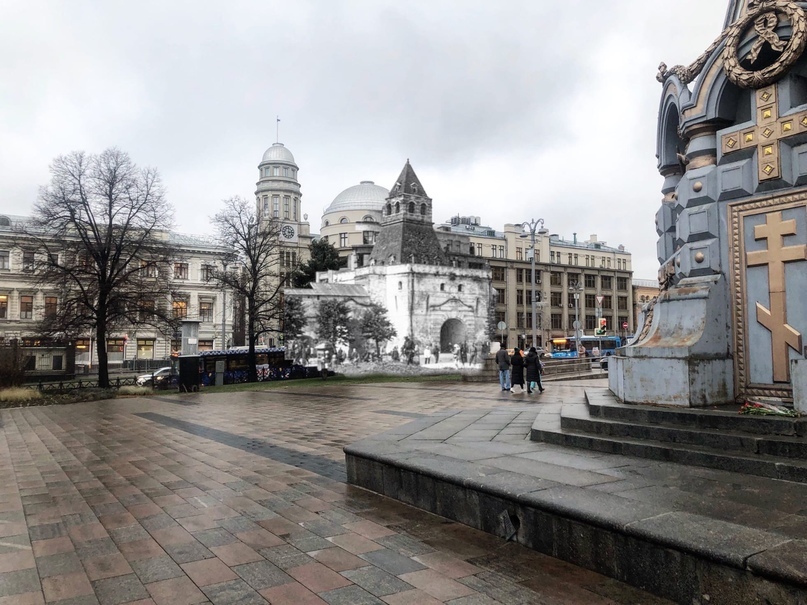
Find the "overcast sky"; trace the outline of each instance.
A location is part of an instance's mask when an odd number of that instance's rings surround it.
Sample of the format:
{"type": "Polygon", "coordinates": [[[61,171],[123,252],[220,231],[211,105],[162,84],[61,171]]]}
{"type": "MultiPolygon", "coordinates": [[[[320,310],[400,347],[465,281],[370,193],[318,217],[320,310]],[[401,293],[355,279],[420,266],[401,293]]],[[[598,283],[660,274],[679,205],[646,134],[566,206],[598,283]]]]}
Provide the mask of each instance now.
{"type": "Polygon", "coordinates": [[[262,152],[275,141],[275,115],[280,115],[280,140],[292,151],[300,168],[304,210],[317,233],[323,209],[344,189],[367,179],[390,188],[408,157],[433,201],[436,222],[457,214],[482,216],[482,222],[500,230],[503,224],[542,217],[552,233],[585,238],[594,233],[611,245],[624,244],[633,255],[634,277],[654,279],[657,269],[654,216],[660,204],[662,180],[655,167],[656,121],[661,85],[654,80],[659,62],[689,64],[720,32],[728,0],[503,0],[496,2],[469,0],[348,0],[174,1],[0,0],[0,213],[29,214],[53,158],[76,149],[96,153],[114,145],[128,152],[136,163],[160,169],[181,233],[210,233],[209,217],[218,210],[222,199],[236,194],[253,197],[262,152]]]}

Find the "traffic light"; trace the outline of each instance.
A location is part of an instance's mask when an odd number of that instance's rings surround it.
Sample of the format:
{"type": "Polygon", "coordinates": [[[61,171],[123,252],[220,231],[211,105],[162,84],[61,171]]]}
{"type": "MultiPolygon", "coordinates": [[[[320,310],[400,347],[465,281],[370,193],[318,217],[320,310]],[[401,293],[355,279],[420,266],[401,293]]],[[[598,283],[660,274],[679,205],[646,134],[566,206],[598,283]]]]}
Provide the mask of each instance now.
{"type": "Polygon", "coordinates": [[[600,318],[599,321],[599,327],[594,334],[599,335],[606,335],[607,319],[605,318],[600,318]]]}

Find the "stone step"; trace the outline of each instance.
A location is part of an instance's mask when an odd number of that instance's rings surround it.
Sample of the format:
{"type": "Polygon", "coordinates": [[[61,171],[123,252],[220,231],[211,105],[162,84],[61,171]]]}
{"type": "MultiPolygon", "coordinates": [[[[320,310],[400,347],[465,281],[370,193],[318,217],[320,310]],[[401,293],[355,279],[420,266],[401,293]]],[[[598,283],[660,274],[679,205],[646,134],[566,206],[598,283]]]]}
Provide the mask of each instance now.
{"type": "Polygon", "coordinates": [[[585,433],[604,437],[625,438],[697,446],[703,448],[735,453],[745,456],[766,455],[777,457],[807,460],[807,440],[798,436],[786,437],[774,435],[753,435],[743,431],[719,430],[710,430],[680,425],[637,423],[592,416],[584,406],[565,406],[561,418],[561,427],[577,433],[585,433]]]}
{"type": "Polygon", "coordinates": [[[587,393],[591,416],[634,423],[692,427],[703,430],[725,430],[757,435],[807,436],[807,418],[796,418],[769,416],[738,415],[739,405],[707,409],[632,405],[617,403],[607,396],[587,393]]]}
{"type": "Polygon", "coordinates": [[[532,427],[530,434],[530,440],[609,453],[710,468],[796,482],[807,483],[807,461],[766,455],[744,455],[690,444],[672,443],[658,443],[635,438],[617,437],[580,432],[563,427],[558,419],[545,420],[539,415],[532,427]]]}

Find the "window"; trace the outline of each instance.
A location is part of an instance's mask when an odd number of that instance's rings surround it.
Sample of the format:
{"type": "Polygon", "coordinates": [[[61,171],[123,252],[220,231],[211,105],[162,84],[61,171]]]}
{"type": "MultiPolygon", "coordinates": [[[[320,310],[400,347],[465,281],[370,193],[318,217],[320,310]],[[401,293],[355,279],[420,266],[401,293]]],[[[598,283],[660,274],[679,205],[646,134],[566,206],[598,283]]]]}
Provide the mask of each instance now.
{"type": "Polygon", "coordinates": [[[493,288],[496,292],[496,302],[499,304],[506,304],[506,290],[503,288],[493,288]]]}
{"type": "Polygon", "coordinates": [[[212,301],[200,301],[199,306],[199,317],[200,321],[205,322],[213,322],[213,318],[214,308],[212,301]]]}
{"type": "Polygon", "coordinates": [[[573,260],[573,255],[572,253],[568,253],[568,259],[567,264],[571,265],[573,260]]]}
{"type": "Polygon", "coordinates": [[[569,287],[576,286],[580,283],[580,275],[576,273],[569,273],[567,276],[567,282],[569,285],[569,287]]]}
{"type": "Polygon", "coordinates": [[[574,254],[573,259],[574,257],[574,264],[577,265],[579,264],[578,254],[574,254]]]}
{"type": "Polygon", "coordinates": [[[592,289],[596,288],[596,275],[586,274],[584,276],[584,282],[585,288],[590,288],[592,289]]]}
{"type": "Polygon", "coordinates": [[[619,296],[617,300],[618,306],[617,308],[620,310],[627,310],[628,306],[628,298],[625,296],[619,296]]]}
{"type": "Polygon", "coordinates": [[[497,250],[496,245],[492,244],[491,245],[491,256],[492,258],[496,258],[496,254],[497,250]]]}
{"type": "Polygon", "coordinates": [[[264,171],[264,176],[269,177],[267,176],[271,176],[271,168],[269,167],[265,167],[263,173],[264,171]]]}
{"type": "Polygon", "coordinates": [[[414,202],[410,202],[408,205],[408,213],[413,214],[415,213],[415,206],[414,202]]]}
{"type": "Polygon", "coordinates": [[[346,233],[340,233],[339,236],[339,247],[344,248],[348,246],[348,234],[346,233]]]}
{"type": "Polygon", "coordinates": [[[555,253],[554,251],[550,251],[550,261],[551,263],[555,263],[555,253]]]}
{"type": "Polygon", "coordinates": [[[280,167],[275,166],[272,169],[273,176],[280,176],[280,167]]]}
{"type": "Polygon", "coordinates": [[[7,270],[10,268],[9,263],[9,251],[0,250],[0,270],[4,269],[7,270]]]}
{"type": "Polygon", "coordinates": [[[46,319],[52,319],[56,317],[57,313],[57,297],[49,296],[45,296],[45,306],[44,315],[46,319]]]}
{"type": "Polygon", "coordinates": [[[520,289],[516,290],[517,298],[516,304],[519,305],[523,305],[524,303],[524,291],[520,289]]]}
{"type": "MultiPolygon", "coordinates": [[[[503,311],[496,311],[495,315],[496,319],[496,323],[503,322],[506,320],[506,313],[503,311]]],[[[498,334],[501,334],[500,330],[498,334]]]]}
{"type": "Polygon", "coordinates": [[[298,211],[299,199],[295,197],[294,199],[293,208],[293,218],[294,220],[298,220],[298,211]]]}
{"type": "Polygon", "coordinates": [[[35,260],[34,251],[23,251],[23,271],[33,271],[34,267],[35,260]]]}
{"type": "MultiPolygon", "coordinates": [[[[146,261],[141,261],[140,266],[145,278],[152,278],[157,277],[157,267],[153,264],[146,261]]],[[[86,257],[82,259],[81,266],[88,268],[90,267],[89,261],[86,257]]]]}
{"type": "Polygon", "coordinates": [[[108,362],[119,362],[123,361],[124,356],[125,342],[123,338],[109,338],[107,341],[108,362]]]}
{"type": "Polygon", "coordinates": [[[262,215],[264,216],[268,216],[269,212],[269,205],[268,196],[264,195],[266,196],[263,196],[263,202],[262,215]]]}
{"type": "Polygon", "coordinates": [[[476,245],[477,251],[477,256],[482,256],[482,245],[481,243],[477,243],[476,245]]]}
{"type": "Polygon", "coordinates": [[[0,295],[0,319],[8,319],[8,295],[0,295]]]}
{"type": "Polygon", "coordinates": [[[445,289],[445,285],[446,284],[442,283],[440,285],[440,291],[444,291],[445,289]]]}
{"type": "Polygon", "coordinates": [[[341,224],[345,224],[349,223],[349,222],[348,218],[344,217],[342,217],[339,222],[341,224]]]}
{"type": "Polygon", "coordinates": [[[602,276],[601,279],[601,284],[602,290],[611,290],[612,288],[612,277],[610,276],[602,276]]]}
{"type": "Polygon", "coordinates": [[[550,285],[553,286],[561,286],[562,284],[562,273],[558,272],[552,272],[551,274],[550,281],[550,285]]]}
{"type": "Polygon", "coordinates": [[[213,351],[213,340],[198,340],[198,351],[213,351]]]}
{"type": "Polygon", "coordinates": [[[585,315],[585,330],[596,330],[598,326],[597,325],[597,319],[595,315],[585,315]]]}
{"type": "Polygon", "coordinates": [[[188,304],[187,300],[174,300],[172,304],[173,317],[179,319],[183,319],[187,317],[188,304]]]}
{"type": "Polygon", "coordinates": [[[607,260],[607,267],[610,268],[611,268],[611,260],[609,257],[607,260]]]}
{"type": "Polygon", "coordinates": [[[290,210],[291,200],[290,196],[284,196],[284,218],[289,219],[290,217],[290,210]]]}
{"type": "Polygon", "coordinates": [[[154,359],[154,349],[155,339],[137,339],[137,359],[154,359]]]}
{"type": "Polygon", "coordinates": [[[492,267],[492,279],[495,281],[505,281],[505,267],[492,267]]]}
{"type": "Polygon", "coordinates": [[[562,330],[562,314],[551,314],[551,329],[556,330],[562,330]]]}
{"type": "Polygon", "coordinates": [[[187,280],[188,278],[188,263],[174,263],[174,279],[187,280]]]}
{"type": "Polygon", "coordinates": [[[272,215],[275,219],[280,217],[280,195],[272,195],[272,215]]]}
{"type": "Polygon", "coordinates": [[[216,272],[216,268],[212,265],[202,265],[201,270],[201,277],[203,281],[208,282],[215,278],[214,277],[216,272]]]}
{"type": "Polygon", "coordinates": [[[33,295],[24,295],[20,297],[20,319],[33,319],[33,295]]]}
{"type": "Polygon", "coordinates": [[[627,278],[623,277],[618,277],[617,280],[617,289],[623,291],[627,290],[627,278]]]}
{"type": "Polygon", "coordinates": [[[519,283],[523,283],[524,279],[524,270],[522,269],[517,269],[516,272],[516,282],[519,283]]]}
{"type": "Polygon", "coordinates": [[[516,250],[516,260],[523,260],[523,249],[519,247],[517,247],[516,250]]]}
{"type": "Polygon", "coordinates": [[[421,204],[420,209],[420,214],[424,216],[426,215],[427,208],[426,204],[421,204]]]}
{"type": "Polygon", "coordinates": [[[618,328],[627,330],[629,328],[624,328],[622,327],[623,325],[628,323],[628,318],[626,317],[619,317],[618,320],[618,328]]]}
{"type": "Polygon", "coordinates": [[[603,300],[602,305],[603,309],[612,309],[612,296],[608,295],[604,295],[606,296],[603,296],[603,300]]]}
{"type": "Polygon", "coordinates": [[[289,167],[283,167],[283,176],[288,177],[290,176],[290,171],[289,167]]]}
{"type": "Polygon", "coordinates": [[[504,246],[499,246],[499,258],[504,258],[504,246]]]}
{"type": "Polygon", "coordinates": [[[138,317],[139,321],[144,322],[148,321],[154,317],[155,309],[155,302],[152,300],[148,300],[146,301],[140,301],[139,304],[138,317]]]}
{"type": "Polygon", "coordinates": [[[520,314],[517,314],[517,328],[521,329],[524,328],[524,318],[523,314],[518,313],[520,314]]]}
{"type": "Polygon", "coordinates": [[[542,275],[540,270],[536,269],[535,272],[535,283],[537,284],[541,284],[542,279],[541,276],[542,275]]]}
{"type": "Polygon", "coordinates": [[[550,302],[552,307],[562,307],[562,292],[551,292],[551,298],[550,302]]]}
{"type": "Polygon", "coordinates": [[[403,285],[401,281],[399,281],[398,284],[398,289],[400,292],[403,288],[403,285]]]}
{"type": "Polygon", "coordinates": [[[462,292],[463,291],[463,287],[462,284],[458,284],[457,289],[458,292],[462,292]]]}
{"type": "Polygon", "coordinates": [[[593,308],[596,304],[596,298],[594,294],[585,294],[585,306],[588,308],[593,308]]]}
{"type": "Polygon", "coordinates": [[[376,239],[376,232],[370,231],[363,231],[363,243],[367,245],[375,244],[376,239]]]}

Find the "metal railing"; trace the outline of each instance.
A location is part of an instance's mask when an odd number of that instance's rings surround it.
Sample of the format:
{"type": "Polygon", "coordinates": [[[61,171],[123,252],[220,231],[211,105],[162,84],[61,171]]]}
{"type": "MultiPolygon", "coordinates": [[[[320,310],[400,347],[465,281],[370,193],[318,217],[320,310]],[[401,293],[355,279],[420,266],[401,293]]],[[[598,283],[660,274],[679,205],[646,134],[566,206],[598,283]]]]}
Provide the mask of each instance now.
{"type": "MultiPolygon", "coordinates": [[[[62,392],[86,388],[99,388],[98,380],[84,379],[76,379],[78,380],[51,382],[41,382],[34,384],[24,384],[23,388],[38,390],[42,392],[62,392]]],[[[119,377],[110,379],[110,388],[119,388],[123,386],[137,386],[136,377],[126,377],[122,378],[119,377]]]]}

